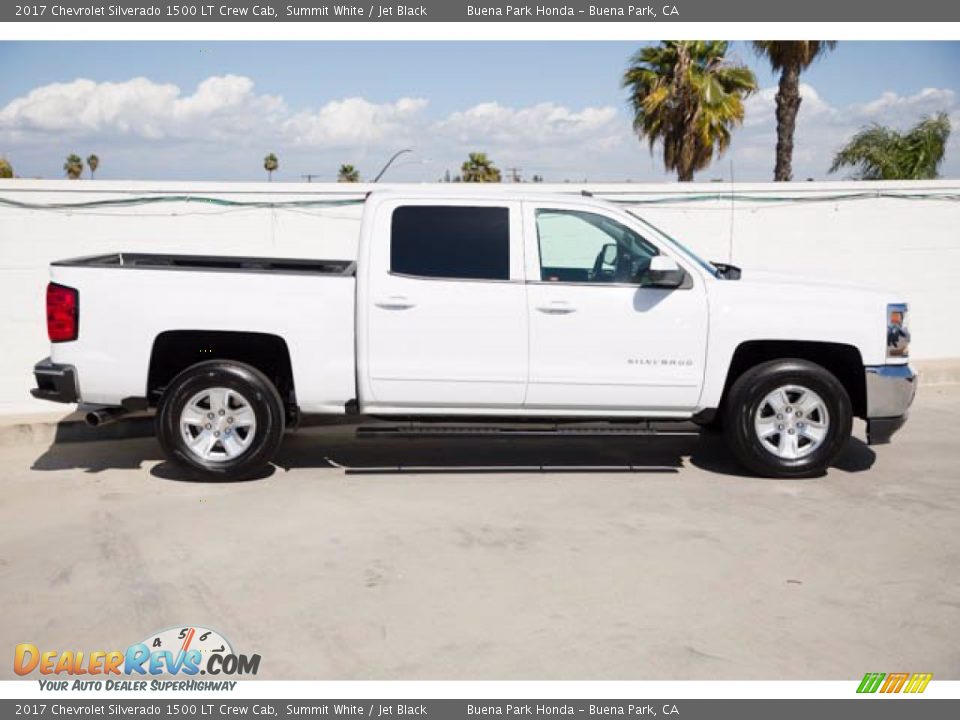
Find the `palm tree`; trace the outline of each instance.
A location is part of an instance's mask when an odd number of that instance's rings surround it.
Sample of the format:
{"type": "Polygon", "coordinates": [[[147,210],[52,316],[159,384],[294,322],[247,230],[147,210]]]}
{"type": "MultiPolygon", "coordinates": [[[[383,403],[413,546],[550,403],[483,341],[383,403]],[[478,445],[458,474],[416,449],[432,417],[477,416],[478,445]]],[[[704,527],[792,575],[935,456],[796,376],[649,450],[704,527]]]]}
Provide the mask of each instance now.
{"type": "Polygon", "coordinates": [[[470,152],[467,160],[461,165],[462,182],[491,183],[497,183],[501,182],[501,173],[499,169],[494,166],[492,161],[487,157],[486,153],[478,152],[470,152]]]}
{"type": "Polygon", "coordinates": [[[927,116],[905,133],[901,133],[891,128],[875,124],[861,128],[846,145],[835,156],[829,172],[833,173],[843,167],[855,167],[854,178],[866,180],[910,180],[933,179],[938,177],[938,169],[944,158],[946,145],[951,131],[951,124],[947,113],[941,112],[933,116],[927,116]]]}
{"type": "Polygon", "coordinates": [[[757,89],[756,76],[745,66],[726,59],[729,42],[721,41],[666,41],[659,45],[643,47],[632,58],[622,80],[622,86],[628,89],[634,116],[633,125],[638,137],[649,142],[651,151],[657,142],[662,143],[665,169],[677,172],[679,181],[691,181],[696,171],[706,168],[713,161],[714,151],[721,155],[729,146],[732,127],[741,124],[744,116],[743,100],[757,89]]]}
{"type": "Polygon", "coordinates": [[[92,154],[87,157],[86,161],[91,173],[91,179],[95,179],[95,173],[98,168],[99,164],[99,159],[96,154],[92,154]]]}
{"type": "Polygon", "coordinates": [[[0,179],[10,179],[14,177],[14,171],[12,165],[9,160],[4,157],[0,157],[0,179]]]}
{"type": "Polygon", "coordinates": [[[278,170],[279,166],[279,160],[275,153],[269,153],[264,159],[263,167],[268,172],[268,181],[272,181],[272,175],[274,171],[278,170]]]}
{"type": "Polygon", "coordinates": [[[341,183],[356,183],[360,181],[360,176],[358,171],[352,164],[342,164],[338,171],[337,181],[341,183]]]}
{"type": "Polygon", "coordinates": [[[83,172],[84,166],[82,158],[75,154],[68,155],[64,164],[63,169],[69,179],[74,180],[79,179],[83,172]]]}
{"type": "Polygon", "coordinates": [[[792,179],[792,159],[796,121],[801,100],[799,85],[800,75],[819,57],[834,49],[837,45],[836,41],[754,41],[753,46],[757,53],[767,58],[774,72],[780,71],[780,78],[776,101],[777,134],[776,161],[774,176],[774,181],[788,181],[792,179]]]}

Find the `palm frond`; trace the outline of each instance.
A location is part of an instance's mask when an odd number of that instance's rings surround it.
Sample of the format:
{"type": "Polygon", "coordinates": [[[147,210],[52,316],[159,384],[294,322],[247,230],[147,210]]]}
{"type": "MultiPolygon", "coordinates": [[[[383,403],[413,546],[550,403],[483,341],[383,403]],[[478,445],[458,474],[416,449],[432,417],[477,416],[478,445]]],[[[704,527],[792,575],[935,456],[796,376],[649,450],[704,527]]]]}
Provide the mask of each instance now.
{"type": "Polygon", "coordinates": [[[622,86],[628,90],[628,101],[633,111],[633,127],[639,137],[648,142],[652,151],[658,144],[662,146],[665,169],[677,171],[680,179],[691,179],[694,172],[709,165],[715,154],[722,154],[729,145],[731,128],[741,124],[744,114],[743,101],[757,89],[756,77],[746,66],[732,62],[727,57],[729,42],[705,39],[701,41],[666,41],[654,46],[643,47],[634,54],[622,78],[622,86]]]}
{"type": "Polygon", "coordinates": [[[944,111],[932,116],[927,116],[905,133],[901,133],[894,129],[875,124],[860,129],[834,157],[829,172],[833,173],[843,168],[853,168],[853,178],[868,180],[919,180],[936,178],[945,155],[946,146],[951,130],[950,119],[944,111]]]}

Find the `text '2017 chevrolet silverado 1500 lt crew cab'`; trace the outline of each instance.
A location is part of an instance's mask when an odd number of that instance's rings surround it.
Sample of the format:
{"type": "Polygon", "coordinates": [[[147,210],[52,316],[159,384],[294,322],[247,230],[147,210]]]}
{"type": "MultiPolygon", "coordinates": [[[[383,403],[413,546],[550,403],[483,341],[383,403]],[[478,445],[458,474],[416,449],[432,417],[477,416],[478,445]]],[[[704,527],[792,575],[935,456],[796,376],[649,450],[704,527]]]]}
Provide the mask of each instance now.
{"type": "Polygon", "coordinates": [[[670,420],[723,427],[730,448],[746,468],[766,476],[803,477],[822,473],[849,440],[853,416],[866,418],[869,442],[884,443],[904,422],[917,385],[908,357],[907,306],[895,294],[708,263],[627,208],[587,196],[413,189],[371,193],[365,202],[356,259],[336,261],[123,253],[53,262],[46,300],[51,357],[35,365],[36,397],[84,405],[93,424],[132,410],[155,409],[158,438],[169,457],[207,478],[239,478],[260,472],[276,453],[285,429],[303,414],[363,414],[395,430],[441,434],[475,428],[485,432],[650,433],[670,420]]]}

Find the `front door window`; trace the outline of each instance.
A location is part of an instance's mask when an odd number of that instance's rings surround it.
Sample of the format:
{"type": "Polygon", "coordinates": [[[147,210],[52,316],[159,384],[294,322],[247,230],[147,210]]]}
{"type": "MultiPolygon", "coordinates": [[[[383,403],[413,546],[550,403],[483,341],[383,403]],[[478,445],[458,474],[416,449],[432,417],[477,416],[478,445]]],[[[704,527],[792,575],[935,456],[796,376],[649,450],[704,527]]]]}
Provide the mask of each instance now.
{"type": "Polygon", "coordinates": [[[540,256],[541,280],[546,282],[628,284],[643,285],[651,258],[659,254],[658,250],[633,230],[605,216],[594,213],[572,210],[539,209],[535,212],[540,256]]]}

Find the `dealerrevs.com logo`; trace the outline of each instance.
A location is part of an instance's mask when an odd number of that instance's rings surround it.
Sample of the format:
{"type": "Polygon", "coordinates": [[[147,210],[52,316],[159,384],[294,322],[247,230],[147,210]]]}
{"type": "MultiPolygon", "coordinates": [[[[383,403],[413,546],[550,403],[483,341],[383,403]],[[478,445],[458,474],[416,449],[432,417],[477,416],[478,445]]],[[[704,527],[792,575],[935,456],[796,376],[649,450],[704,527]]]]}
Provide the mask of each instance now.
{"type": "MultiPolygon", "coordinates": [[[[14,672],[22,677],[36,672],[43,676],[74,676],[73,682],[41,681],[45,689],[146,689],[146,681],[130,682],[111,680],[113,676],[139,677],[176,676],[251,676],[257,674],[261,658],[259,654],[237,654],[227,639],[217,631],[197,626],[170,628],[150,635],[142,641],[129,646],[124,650],[42,649],[31,642],[16,645],[14,656],[14,672]],[[82,681],[76,676],[90,676],[82,681]]],[[[189,689],[200,683],[190,683],[190,687],[168,683],[151,682],[151,689],[189,689]]],[[[213,683],[203,683],[203,689],[216,689],[213,683]]],[[[221,683],[225,689],[231,689],[235,683],[221,683]]]]}

